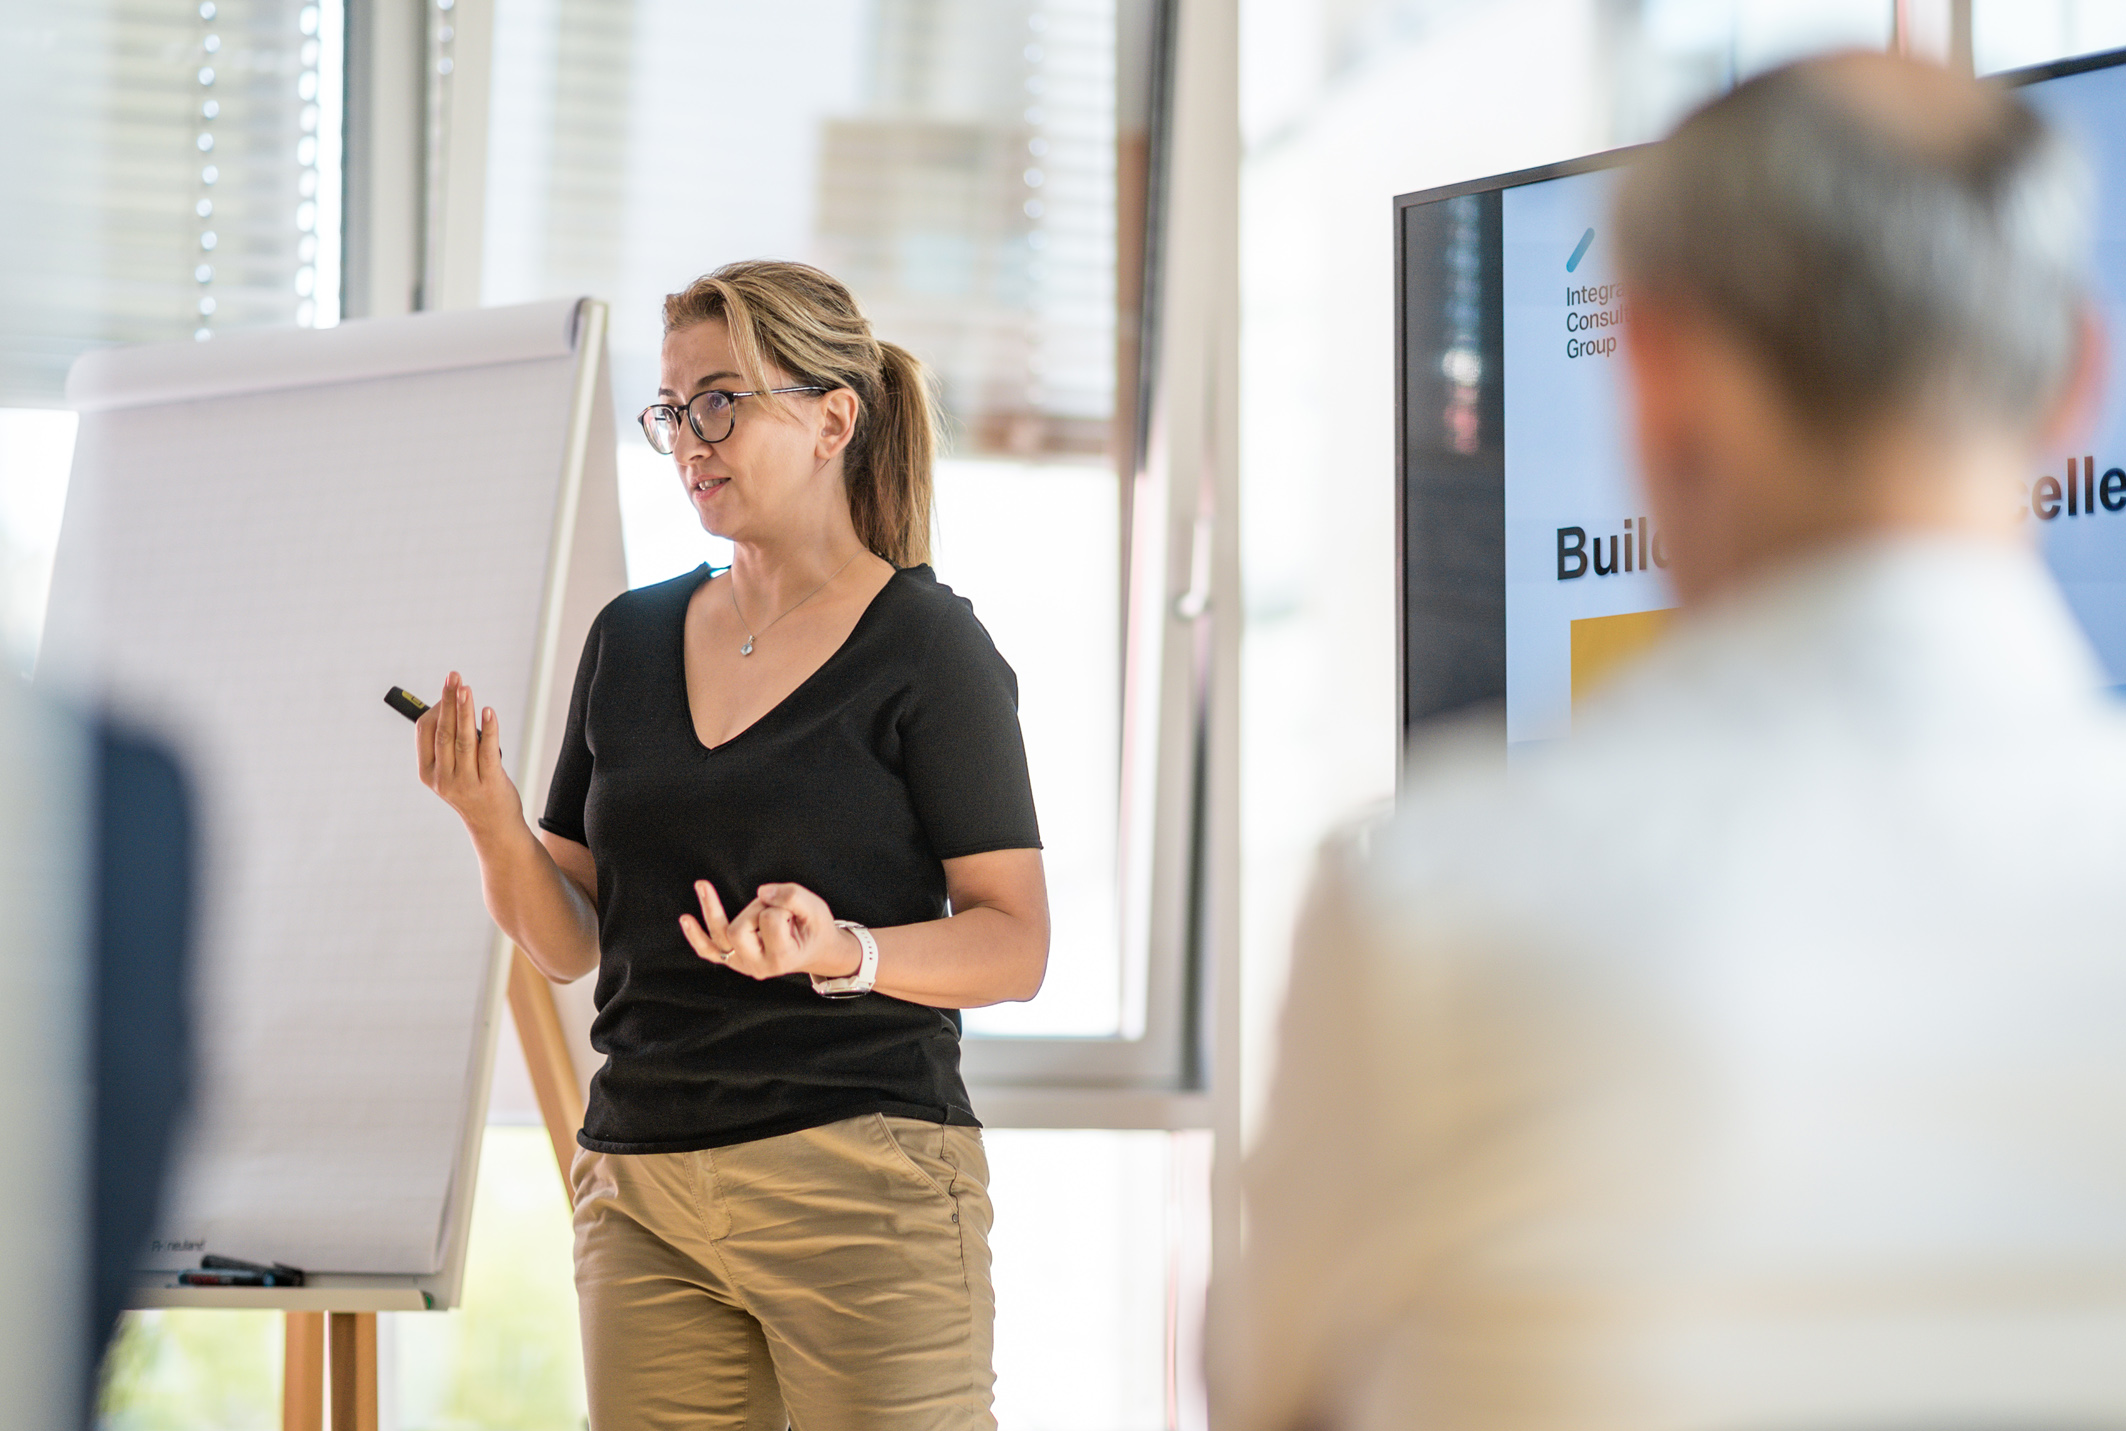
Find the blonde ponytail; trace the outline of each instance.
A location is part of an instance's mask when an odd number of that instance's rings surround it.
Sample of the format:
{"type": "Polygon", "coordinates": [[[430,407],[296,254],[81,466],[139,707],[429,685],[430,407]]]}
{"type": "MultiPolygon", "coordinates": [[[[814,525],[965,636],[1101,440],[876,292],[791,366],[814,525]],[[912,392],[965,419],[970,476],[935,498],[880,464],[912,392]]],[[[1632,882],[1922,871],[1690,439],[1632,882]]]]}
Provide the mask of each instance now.
{"type": "Polygon", "coordinates": [[[850,389],[860,402],[856,429],[844,453],[844,477],[852,520],[865,546],[898,568],[930,561],[934,462],[937,444],[936,412],[929,375],[917,358],[900,346],[878,340],[845,286],[816,267],[784,261],[750,260],[726,265],[665,299],[664,328],[667,333],[711,318],[724,321],[748,386],[759,391],[780,385],[768,379],[771,367],[788,375],[791,383],[850,389]]]}

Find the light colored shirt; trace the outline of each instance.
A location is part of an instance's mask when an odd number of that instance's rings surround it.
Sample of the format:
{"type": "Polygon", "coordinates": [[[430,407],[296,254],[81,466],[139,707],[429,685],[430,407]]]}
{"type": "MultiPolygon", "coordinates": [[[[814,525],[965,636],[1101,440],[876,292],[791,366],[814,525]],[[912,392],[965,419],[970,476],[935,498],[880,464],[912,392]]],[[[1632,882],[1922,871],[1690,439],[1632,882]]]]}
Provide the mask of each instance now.
{"type": "Polygon", "coordinates": [[[1303,917],[1265,1132],[1249,1163],[1244,1277],[1214,1304],[1214,1392],[1226,1431],[1309,1426],[1604,1431],[2126,1424],[2126,718],[2045,570],[2033,556],[1999,547],[1908,541],[1823,554],[1678,621],[1668,638],[1576,718],[1572,739],[1506,763],[1496,729],[1443,739],[1414,760],[1396,819],[1367,853],[1332,848],[1303,917]]]}

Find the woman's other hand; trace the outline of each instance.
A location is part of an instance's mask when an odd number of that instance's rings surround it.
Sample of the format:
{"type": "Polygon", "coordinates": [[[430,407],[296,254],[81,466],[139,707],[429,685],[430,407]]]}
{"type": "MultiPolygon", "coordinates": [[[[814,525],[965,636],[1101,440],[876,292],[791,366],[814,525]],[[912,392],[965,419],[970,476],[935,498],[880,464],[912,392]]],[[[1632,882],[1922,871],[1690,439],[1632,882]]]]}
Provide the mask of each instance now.
{"type": "Polygon", "coordinates": [[[503,768],[499,719],[491,707],[476,717],[472,693],[457,672],[451,672],[437,703],[416,722],[420,779],[458,813],[477,842],[482,836],[523,825],[522,800],[503,768]]]}
{"type": "Polygon", "coordinates": [[[691,914],[681,915],[681,930],[700,958],[724,965],[758,980],[800,973],[825,978],[853,975],[860,967],[863,950],[854,935],[837,927],[831,910],[819,896],[795,883],[761,885],[754,900],[736,918],[727,920],[719,897],[709,880],[695,883],[703,917],[698,922],[691,914]]]}

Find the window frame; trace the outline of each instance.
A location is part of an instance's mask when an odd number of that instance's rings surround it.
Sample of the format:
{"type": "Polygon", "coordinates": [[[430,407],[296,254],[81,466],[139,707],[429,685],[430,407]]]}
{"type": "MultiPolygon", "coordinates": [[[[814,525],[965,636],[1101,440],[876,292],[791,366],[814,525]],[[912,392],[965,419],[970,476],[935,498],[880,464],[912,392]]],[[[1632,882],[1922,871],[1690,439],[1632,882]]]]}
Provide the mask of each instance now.
{"type": "Polygon", "coordinates": [[[1122,1032],[1107,1038],[968,1037],[962,1065],[979,1112],[994,1127],[1217,1128],[1237,1031],[1237,667],[1241,609],[1237,551],[1238,171],[1236,17],[1206,0],[1152,0],[1149,137],[1137,271],[1119,276],[1118,290],[1142,294],[1133,372],[1122,375],[1116,421],[1132,428],[1123,461],[1123,695],[1118,844],[1124,1010],[1122,1032]]]}
{"type": "MultiPolygon", "coordinates": [[[[998,1127],[1207,1128],[1219,1122],[1214,1073],[1237,1055],[1237,665],[1241,610],[1237,557],[1238,166],[1237,16],[1212,0],[1118,0],[1118,28],[1141,23],[1149,53],[1118,57],[1118,74],[1131,76],[1139,59],[1149,92],[1140,193],[1118,157],[1118,294],[1137,298],[1138,323],[1118,334],[1117,426],[1129,429],[1116,467],[1123,533],[1118,861],[1123,1027],[1117,1036],[969,1035],[962,1067],[983,1120],[998,1127]],[[1129,242],[1130,220],[1141,215],[1141,242],[1129,242]]],[[[383,0],[348,0],[344,312],[354,317],[478,304],[494,0],[457,0],[450,11],[383,0]],[[454,28],[442,73],[442,18],[454,28]]]]}

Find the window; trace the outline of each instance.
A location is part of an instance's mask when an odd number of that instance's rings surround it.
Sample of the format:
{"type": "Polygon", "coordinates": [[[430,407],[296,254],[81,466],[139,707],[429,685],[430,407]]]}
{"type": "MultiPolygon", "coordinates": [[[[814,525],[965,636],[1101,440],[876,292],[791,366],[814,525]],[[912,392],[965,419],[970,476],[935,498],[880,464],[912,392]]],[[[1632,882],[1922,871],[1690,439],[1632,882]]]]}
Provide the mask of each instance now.
{"type": "Polygon", "coordinates": [[[9,667],[26,672],[34,658],[72,450],[74,417],[58,409],[72,360],[94,345],[211,337],[232,328],[338,322],[344,17],[340,0],[115,0],[105,5],[38,5],[22,13],[0,51],[0,131],[15,138],[0,147],[0,188],[33,217],[0,228],[0,488],[0,638],[9,667]]]}
{"type": "MultiPolygon", "coordinates": [[[[191,0],[178,12],[129,1],[101,11],[64,6],[7,60],[16,70],[0,104],[54,140],[0,155],[0,173],[38,197],[40,224],[9,226],[0,287],[19,320],[0,341],[0,403],[56,405],[70,360],[91,343],[210,336],[244,324],[337,322],[343,303],[357,313],[590,292],[613,301],[616,409],[628,415],[654,383],[661,295],[731,257],[778,253],[816,260],[848,279],[885,334],[915,348],[941,377],[951,451],[940,472],[939,574],[972,597],[1018,673],[1055,908],[1054,958],[1040,1000],[971,1014],[970,1073],[988,1084],[1172,1089],[1199,1085],[1205,920],[1197,904],[1204,651],[1174,636],[1203,628],[1207,603],[1169,611],[1209,559],[1187,531],[1209,513],[1172,463],[1147,465],[1154,364],[1139,364],[1161,204],[1153,144],[1171,0],[809,0],[771,8],[714,0],[497,0],[495,6],[343,7],[342,0],[191,0]]],[[[627,433],[619,457],[631,578],[654,581],[715,555],[658,460],[627,433]]],[[[40,591],[49,534],[33,513],[8,522],[6,580],[40,591]]],[[[9,474],[9,491],[59,492],[64,464],[9,474]]],[[[11,607],[18,657],[39,619],[33,598],[11,607]]]]}
{"type": "MultiPolygon", "coordinates": [[[[716,0],[497,0],[479,293],[490,304],[588,292],[613,302],[615,408],[626,420],[655,388],[661,297],[724,261],[758,255],[815,261],[849,283],[884,337],[912,347],[941,377],[951,442],[938,474],[938,573],[970,598],[1021,680],[1021,707],[1047,851],[1055,935],[1048,983],[1037,1002],[969,1013],[966,1065],[989,1136],[997,1225],[999,1417],[1005,1425],[1121,1429],[1200,1424],[1198,1317],[1211,1254],[1211,1138],[1185,1127],[1207,1120],[1202,1061],[1211,788],[1213,494],[1230,367],[1182,368],[1192,388],[1171,400],[1138,367],[1150,242],[1162,7],[1147,0],[805,0],[769,7],[716,0]]],[[[618,453],[630,581],[641,585],[727,555],[699,530],[669,465],[626,429],[618,453]]],[[[1231,241],[1231,213],[1200,205],[1193,288],[1165,299],[1229,317],[1217,243],[1231,241]]]]}
{"type": "MultiPolygon", "coordinates": [[[[384,1425],[403,1431],[579,1431],[586,1421],[575,1295],[570,1275],[570,1210],[546,1134],[540,1127],[496,1125],[486,1130],[462,1304],[449,1312],[382,1314],[379,1324],[379,1375],[384,1425]]],[[[264,1431],[281,1426],[283,1326],[279,1312],[216,1310],[130,1313],[105,1367],[97,1424],[119,1431],[264,1431]]]]}
{"type": "MultiPolygon", "coordinates": [[[[913,349],[940,378],[950,452],[938,471],[938,574],[970,599],[1017,672],[1055,915],[1049,982],[1036,1002],[968,1013],[971,1035],[1073,1041],[1077,1058],[1099,1060],[1086,1044],[1146,1046],[1145,960],[1125,958],[1121,855],[1126,485],[1117,467],[1133,467],[1153,9],[1145,0],[824,0],[776,6],[648,0],[502,0],[496,4],[480,291],[488,304],[588,292],[612,300],[615,411],[632,415],[655,389],[662,296],[721,263],[751,256],[815,261],[851,286],[882,337],[913,349]]],[[[669,468],[623,420],[620,463],[630,581],[653,582],[725,555],[699,530],[669,468]]],[[[1141,1057],[1174,1077],[1178,1038],[1141,1057]]]]}
{"type": "Polygon", "coordinates": [[[32,669],[41,631],[78,419],[74,413],[58,410],[0,408],[0,666],[27,675],[32,669]]]}
{"type": "Polygon", "coordinates": [[[1610,128],[1614,143],[1656,139],[1689,108],[1745,77],[1806,54],[1841,46],[1881,50],[1892,42],[1894,7],[1883,0],[1662,0],[1642,6],[1636,19],[1617,25],[1613,39],[1619,72],[1628,82],[1616,84],[1610,128]]]}
{"type": "Polygon", "coordinates": [[[2051,0],[2047,3],[2034,3],[2030,0],[1971,0],[1974,68],[1983,75],[2126,46],[2126,6],[2115,0],[2051,0]]]}
{"type": "MultiPolygon", "coordinates": [[[[40,142],[0,151],[0,183],[33,197],[37,223],[0,226],[0,573],[11,659],[33,651],[75,428],[59,405],[67,366],[86,347],[437,307],[589,292],[613,303],[616,406],[624,424],[654,384],[661,296],[729,258],[771,254],[813,259],[851,283],[885,335],[918,351],[941,378],[951,440],[939,477],[939,574],[970,597],[1018,673],[1056,916],[1051,978],[1038,1002],[971,1014],[968,1068],[992,1136],[1005,1424],[1113,1429],[1200,1424],[1198,1314],[1210,1256],[1211,1148],[1204,1048],[1215,909],[1205,883],[1233,847],[1208,848],[1233,740],[1231,639],[1237,581],[1229,535],[1232,395],[1229,27],[1205,20],[1192,154],[1166,162],[1182,9],[1174,0],[527,0],[345,5],[342,0],[113,0],[42,7],[0,57],[0,113],[40,142]],[[1167,363],[1150,311],[1192,337],[1167,363]],[[1163,284],[1155,258],[1167,235],[1189,261],[1163,284]]],[[[403,1317],[382,1344],[401,1425],[529,1425],[579,1414],[554,1274],[566,1208],[537,1128],[489,1129],[463,1314],[403,1317]]],[[[111,1425],[273,1424],[279,1329],[265,1319],[175,1312],[133,1319],[105,1411],[111,1425]]],[[[658,458],[627,428],[619,455],[630,579],[640,584],[720,558],[658,458]]]]}
{"type": "Polygon", "coordinates": [[[32,196],[37,221],[0,225],[0,309],[10,316],[0,339],[0,405],[56,406],[73,357],[94,344],[207,337],[224,328],[337,321],[343,20],[337,0],[186,0],[180,3],[115,0],[110,5],[39,5],[27,23],[28,43],[10,42],[0,60],[0,123],[8,135],[38,138],[0,146],[0,192],[32,196]]]}

